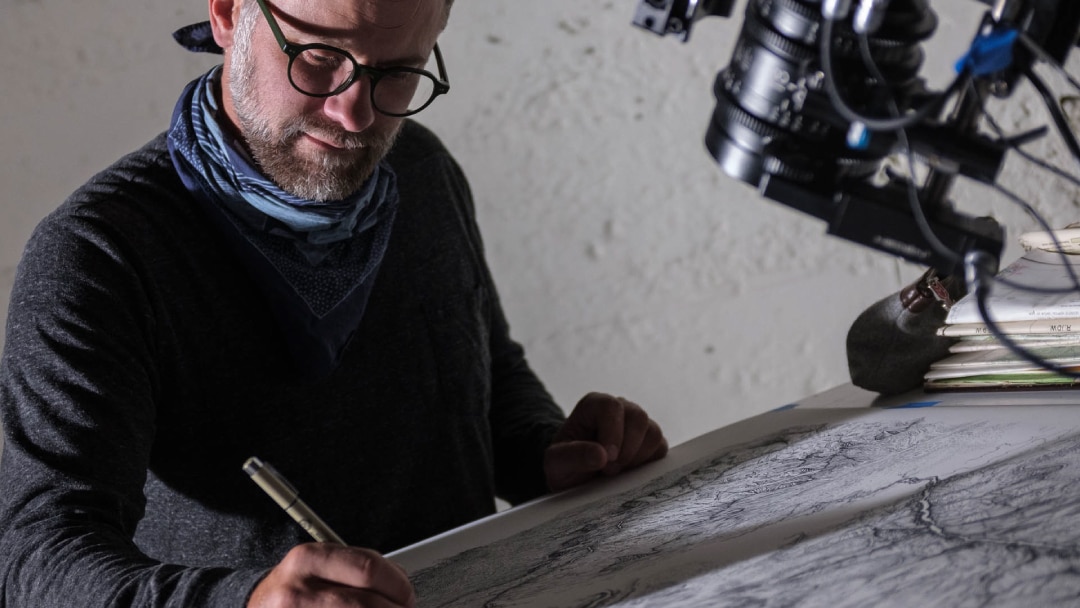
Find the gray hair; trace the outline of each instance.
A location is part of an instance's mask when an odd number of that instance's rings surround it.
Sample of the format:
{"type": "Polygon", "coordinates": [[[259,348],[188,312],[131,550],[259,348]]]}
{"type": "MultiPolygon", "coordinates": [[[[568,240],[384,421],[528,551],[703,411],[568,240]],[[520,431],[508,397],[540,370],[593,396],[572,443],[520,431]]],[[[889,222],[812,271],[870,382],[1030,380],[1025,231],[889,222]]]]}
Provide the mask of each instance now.
{"type": "MultiPolygon", "coordinates": [[[[445,5],[443,27],[445,27],[448,21],[450,13],[454,0],[445,0],[445,5]]],[[[255,4],[254,2],[250,2],[241,7],[242,12],[247,8],[247,4],[255,4]]],[[[424,0],[417,0],[422,1],[424,0]]]]}

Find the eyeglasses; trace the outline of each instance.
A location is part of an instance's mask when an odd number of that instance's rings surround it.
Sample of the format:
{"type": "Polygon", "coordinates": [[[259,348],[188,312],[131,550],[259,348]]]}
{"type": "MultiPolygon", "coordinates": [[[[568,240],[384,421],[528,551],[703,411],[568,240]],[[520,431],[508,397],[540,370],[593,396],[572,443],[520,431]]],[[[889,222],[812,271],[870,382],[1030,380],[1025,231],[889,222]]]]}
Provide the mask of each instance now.
{"type": "Polygon", "coordinates": [[[323,98],[341,94],[357,80],[366,75],[371,79],[370,91],[371,103],[376,110],[386,115],[397,117],[409,116],[424,110],[437,96],[450,91],[442,55],[437,44],[433,47],[439,73],[438,77],[423,69],[408,67],[375,68],[358,63],[348,51],[320,43],[296,44],[288,42],[264,0],[257,1],[280,47],[289,57],[288,74],[290,82],[296,90],[311,97],[323,98]]]}

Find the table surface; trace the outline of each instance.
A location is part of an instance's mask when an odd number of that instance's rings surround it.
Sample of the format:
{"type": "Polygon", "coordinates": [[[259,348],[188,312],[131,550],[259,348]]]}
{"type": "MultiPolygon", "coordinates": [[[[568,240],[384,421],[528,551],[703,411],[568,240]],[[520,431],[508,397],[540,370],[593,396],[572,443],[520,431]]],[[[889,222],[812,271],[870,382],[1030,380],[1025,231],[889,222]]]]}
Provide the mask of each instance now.
{"type": "Polygon", "coordinates": [[[1026,606],[1080,604],[1080,493],[1068,490],[1080,486],[1080,391],[985,393],[914,393],[883,399],[847,384],[717,430],[674,447],[666,459],[620,476],[533,501],[389,555],[408,569],[423,606],[630,606],[857,605],[1026,606]]]}

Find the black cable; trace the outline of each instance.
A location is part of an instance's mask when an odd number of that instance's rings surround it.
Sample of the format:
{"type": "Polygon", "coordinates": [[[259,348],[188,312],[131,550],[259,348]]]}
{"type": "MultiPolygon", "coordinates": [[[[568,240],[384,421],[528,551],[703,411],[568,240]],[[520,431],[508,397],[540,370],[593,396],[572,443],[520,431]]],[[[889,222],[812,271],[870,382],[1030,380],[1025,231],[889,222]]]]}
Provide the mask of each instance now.
{"type": "MultiPolygon", "coordinates": [[[[993,185],[1000,193],[1021,207],[1048,233],[1062,258],[1072,286],[1068,287],[1040,287],[1018,284],[995,274],[991,278],[997,283],[1037,294],[1062,294],[1080,291],[1080,281],[1071,265],[1067,254],[1061,251],[1062,247],[1048,221],[1029,204],[1012,192],[999,185],[993,185]]],[[[901,113],[875,60],[869,45],[869,37],[862,31],[859,35],[859,49],[865,66],[871,77],[882,84],[889,111],[894,118],[899,118],[901,113]]],[[[926,226],[923,235],[929,240],[933,239],[948,254],[950,260],[958,260],[960,256],[946,247],[936,236],[926,219],[918,199],[918,192],[912,179],[907,181],[908,198],[913,204],[913,212],[921,226],[926,226]]],[[[907,159],[909,173],[915,176],[915,161],[913,152],[909,145],[906,130],[901,125],[889,130],[896,134],[907,159]]],[[[835,81],[827,77],[832,71],[832,61],[828,54],[829,43],[822,44],[822,63],[825,70],[828,90],[835,93],[839,103],[843,107],[843,101],[836,89],[835,81]]],[[[989,119],[1002,139],[1003,134],[989,113],[985,111],[984,100],[971,79],[957,78],[954,83],[962,82],[971,88],[983,110],[983,116],[989,119]]],[[[1006,337],[1002,342],[1019,350],[1023,350],[1006,337]]],[[[831,37],[831,27],[825,27],[822,32],[823,37],[831,37]]],[[[988,324],[993,322],[983,310],[985,303],[980,311],[988,324]]],[[[862,119],[853,111],[855,121],[862,119]]],[[[1062,130],[1062,123],[1057,123],[1058,130],[1062,130]]],[[[988,289],[984,287],[981,292],[985,295],[988,289]]],[[[842,113],[841,107],[836,109],[842,113]]]]}
{"type": "MultiPolygon", "coordinates": [[[[975,278],[975,294],[977,306],[984,323],[992,335],[1015,355],[1039,367],[1068,378],[1080,380],[1080,373],[1057,365],[1020,346],[1005,334],[990,316],[988,303],[991,287],[991,279],[1002,284],[1025,289],[1037,293],[1057,293],[1080,291],[1080,284],[1067,255],[1062,250],[1060,243],[1044,218],[1028,203],[999,184],[994,184],[994,188],[1023,208],[1049,233],[1075,287],[1067,290],[1050,290],[1017,285],[995,274],[988,277],[985,268],[972,265],[968,269],[975,278]]],[[[1028,69],[1025,74],[1042,97],[1066,145],[1075,158],[1080,162],[1080,147],[1048,88],[1032,70],[1028,69]]],[[[1042,59],[1055,66],[1064,73],[1063,69],[1048,57],[1046,53],[1021,33],[1021,39],[1026,46],[1042,59]]],[[[984,110],[983,114],[1000,138],[1004,139],[1003,132],[992,116],[984,110]]],[[[1010,146],[1030,160],[1036,160],[1017,146],[1010,146]]],[[[1078,83],[1065,73],[1072,86],[1079,88],[1078,83]]],[[[1036,164],[1045,168],[1052,167],[1040,159],[1036,164]]],[[[1061,175],[1068,175],[1054,167],[1051,172],[1061,175]]],[[[1069,175],[1067,179],[1076,183],[1075,179],[1069,175]]]]}
{"type": "Polygon", "coordinates": [[[1072,287],[1054,288],[1043,288],[1016,283],[1000,276],[995,276],[994,281],[1018,289],[1022,289],[1033,293],[1050,294],[1058,294],[1074,292],[1080,293],[1080,283],[1071,263],[1069,255],[1063,251],[1061,244],[1046,220],[1028,203],[1016,194],[1008,190],[999,184],[993,184],[992,188],[1025,210],[1050,236],[1064,265],[1072,283],[1072,287]]]}
{"type": "MultiPolygon", "coordinates": [[[[1070,261],[1069,254],[1065,253],[1049,222],[1028,203],[1019,196],[999,184],[994,183],[992,187],[1001,194],[1025,210],[1028,215],[1033,218],[1050,237],[1066,269],[1073,286],[1064,288],[1042,288],[1018,284],[999,276],[994,278],[996,282],[1018,289],[1022,289],[1035,293],[1053,294],[1068,293],[1074,291],[1080,292],[1080,283],[1070,261]]],[[[978,89],[973,83],[969,83],[972,92],[979,100],[979,104],[983,109],[982,115],[1001,141],[1006,139],[1004,131],[992,116],[985,109],[985,101],[978,89]]],[[[1009,148],[1022,153],[1021,155],[1042,167],[1079,185],[1080,180],[1023,151],[1016,145],[1009,148]]]]}
{"type": "MultiPolygon", "coordinates": [[[[1059,178],[1068,181],[1074,185],[1080,187],[1080,178],[1077,177],[1033,155],[1022,148],[1018,145],[1013,144],[1009,144],[1010,149],[1029,162],[1053,174],[1059,178]]],[[[983,116],[1001,141],[1008,141],[1004,130],[989,112],[984,109],[983,116]]],[[[969,84],[973,93],[980,97],[980,105],[984,107],[984,102],[977,87],[973,87],[973,82],[969,84]]]]}
{"type": "MultiPolygon", "coordinates": [[[[906,115],[896,116],[890,119],[883,119],[861,115],[847,104],[840,94],[833,73],[831,45],[834,21],[827,18],[823,20],[819,40],[819,50],[821,57],[826,91],[835,110],[850,122],[860,122],[875,131],[893,131],[915,125],[937,111],[962,85],[964,74],[959,74],[950,84],[945,91],[913,112],[906,115]]],[[[868,34],[860,33],[860,39],[865,38],[868,34]]]]}
{"type": "MultiPolygon", "coordinates": [[[[1049,224],[1033,207],[1005,188],[995,184],[997,190],[1027,211],[1050,235],[1061,255],[1074,288],[1057,289],[1035,288],[1014,283],[1000,276],[987,265],[977,263],[978,255],[967,260],[967,272],[974,278],[975,297],[980,315],[991,334],[1015,355],[1039,367],[1060,375],[1080,380],[1080,373],[1058,366],[1020,346],[1005,334],[990,316],[988,306],[989,293],[994,282],[1037,293],[1066,293],[1080,290],[1080,283],[1049,224]]],[[[885,80],[872,56],[867,34],[859,34],[859,46],[863,61],[873,78],[884,85],[890,113],[895,119],[883,121],[861,116],[847,105],[840,95],[832,74],[831,46],[832,22],[826,18],[821,35],[821,53],[827,91],[835,109],[849,121],[862,123],[872,130],[894,131],[909,163],[909,171],[914,175],[915,160],[904,128],[923,119],[929,113],[916,117],[918,113],[902,118],[894,98],[889,93],[885,80]]],[[[912,180],[908,180],[908,190],[913,212],[925,237],[933,245],[948,253],[945,257],[955,260],[960,258],[940,242],[927,222],[918,198],[918,192],[912,180]]],[[[944,99],[953,94],[963,81],[977,89],[970,80],[958,76],[950,86],[944,99]]],[[[1047,93],[1040,91],[1048,105],[1052,105],[1052,100],[1047,93]]],[[[1073,155],[1080,161],[1080,146],[1073,155]]],[[[920,110],[926,110],[936,104],[932,102],[920,110]]],[[[1066,137],[1076,143],[1070,131],[1066,137]]],[[[1055,118],[1059,131],[1063,124],[1055,118]]],[[[1035,88],[1046,87],[1039,81],[1035,88]]],[[[980,95],[980,107],[985,107],[980,95]]],[[[1038,79],[1029,73],[1029,78],[1038,79]]],[[[983,115],[989,117],[984,108],[983,115]]]]}
{"type": "Polygon", "coordinates": [[[978,309],[986,326],[990,333],[1015,355],[1039,367],[1069,378],[1080,379],[1080,372],[1074,372],[1067,368],[1059,366],[1043,358],[1020,346],[1005,334],[1000,328],[990,317],[987,302],[989,297],[990,283],[984,275],[976,281],[975,295],[978,309]]]}
{"type": "Polygon", "coordinates": [[[1058,178],[1068,181],[1074,185],[1080,187],[1080,179],[1049,163],[1027,152],[1018,146],[1009,147],[1020,156],[1026,160],[1042,169],[1054,174],[1058,178]]]}
{"type": "Polygon", "coordinates": [[[1040,95],[1064,142],[1075,160],[1080,164],[1080,145],[1072,132],[1067,119],[1047,86],[1031,68],[1025,71],[1025,75],[1040,95]]]}
{"type": "Polygon", "coordinates": [[[1025,33],[1021,31],[1018,37],[1022,44],[1038,58],[1045,63],[1051,66],[1065,78],[1071,85],[1075,89],[1080,90],[1080,83],[1067,72],[1064,67],[1052,57],[1040,46],[1036,43],[1025,33]]]}
{"type": "MultiPolygon", "coordinates": [[[[910,209],[920,232],[934,251],[955,266],[962,257],[943,243],[937,236],[925,215],[914,180],[916,161],[904,126],[896,126],[890,129],[895,133],[909,166],[910,177],[906,181],[906,191],[910,209]]],[[[888,87],[887,81],[874,60],[869,44],[868,34],[861,32],[858,36],[861,57],[865,66],[876,82],[880,82],[888,105],[888,110],[895,117],[901,117],[900,110],[888,87]]],[[[823,57],[823,64],[822,68],[826,75],[827,84],[826,88],[833,93],[840,104],[845,105],[836,90],[835,81],[831,79],[831,57],[823,57]]],[[[823,29],[823,48],[831,46],[824,37],[831,35],[831,27],[823,29]]],[[[904,121],[895,121],[897,125],[904,121]]],[[[837,111],[843,112],[838,106],[837,111]]]]}

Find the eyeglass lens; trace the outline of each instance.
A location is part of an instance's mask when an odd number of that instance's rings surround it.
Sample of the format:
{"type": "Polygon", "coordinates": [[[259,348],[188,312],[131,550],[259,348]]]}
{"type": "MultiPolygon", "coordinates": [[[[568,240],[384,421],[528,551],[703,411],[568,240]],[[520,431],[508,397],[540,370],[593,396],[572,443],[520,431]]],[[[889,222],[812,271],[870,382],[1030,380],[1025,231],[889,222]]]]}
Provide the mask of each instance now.
{"type": "MultiPolygon", "coordinates": [[[[315,95],[327,95],[335,92],[353,78],[354,62],[345,54],[324,48],[310,48],[304,50],[293,59],[290,65],[290,77],[294,85],[304,92],[315,95]]],[[[435,81],[426,75],[400,69],[390,68],[377,75],[372,74],[372,99],[377,110],[389,114],[402,114],[418,110],[428,103],[434,93],[435,81]]]]}

